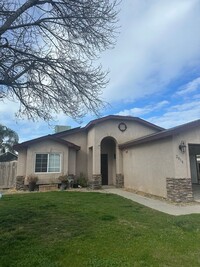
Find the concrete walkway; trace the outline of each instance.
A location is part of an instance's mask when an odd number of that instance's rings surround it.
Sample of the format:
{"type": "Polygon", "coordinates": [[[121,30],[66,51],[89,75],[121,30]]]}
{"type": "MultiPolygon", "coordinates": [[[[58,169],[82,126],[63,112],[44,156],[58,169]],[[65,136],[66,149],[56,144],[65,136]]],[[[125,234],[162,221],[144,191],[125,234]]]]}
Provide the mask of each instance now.
{"type": "Polygon", "coordinates": [[[125,198],[129,199],[133,201],[141,204],[148,207],[159,211],[165,213],[178,216],[179,215],[184,215],[188,214],[199,213],[200,215],[200,203],[196,202],[190,203],[191,204],[177,205],[171,204],[161,200],[146,197],[127,191],[123,189],[110,188],[106,188],[100,191],[103,193],[109,193],[116,194],[125,198]]]}

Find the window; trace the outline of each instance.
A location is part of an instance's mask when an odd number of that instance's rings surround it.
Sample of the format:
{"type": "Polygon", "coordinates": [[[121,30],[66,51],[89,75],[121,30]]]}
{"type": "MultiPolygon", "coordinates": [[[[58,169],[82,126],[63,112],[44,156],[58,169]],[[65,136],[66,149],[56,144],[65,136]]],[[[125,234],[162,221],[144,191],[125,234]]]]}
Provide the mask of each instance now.
{"type": "Polygon", "coordinates": [[[48,168],[48,172],[60,172],[60,154],[49,154],[49,161],[48,168]]]}
{"type": "Polygon", "coordinates": [[[36,154],[35,168],[35,172],[60,172],[60,154],[56,153],[52,154],[36,154]]]}

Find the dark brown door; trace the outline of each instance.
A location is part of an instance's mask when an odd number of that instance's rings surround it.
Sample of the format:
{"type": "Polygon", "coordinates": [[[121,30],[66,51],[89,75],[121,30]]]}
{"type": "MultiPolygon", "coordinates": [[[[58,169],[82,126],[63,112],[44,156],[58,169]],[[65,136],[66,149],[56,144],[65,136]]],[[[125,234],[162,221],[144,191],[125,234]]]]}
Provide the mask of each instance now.
{"type": "Polygon", "coordinates": [[[102,185],[108,185],[108,155],[106,154],[101,154],[101,169],[102,181],[102,185]]]}

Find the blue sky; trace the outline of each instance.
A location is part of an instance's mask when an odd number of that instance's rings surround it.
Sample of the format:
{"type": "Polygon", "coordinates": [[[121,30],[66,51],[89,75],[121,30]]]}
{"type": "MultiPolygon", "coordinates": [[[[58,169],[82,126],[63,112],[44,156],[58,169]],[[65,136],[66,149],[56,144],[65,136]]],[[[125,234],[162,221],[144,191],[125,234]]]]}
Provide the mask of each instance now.
{"type": "MultiPolygon", "coordinates": [[[[163,127],[168,128],[200,118],[200,15],[200,0],[122,0],[120,6],[119,23],[121,27],[115,48],[103,53],[100,61],[104,68],[110,70],[109,76],[110,82],[103,92],[102,96],[104,100],[110,103],[110,106],[101,111],[102,116],[113,114],[137,116],[163,127]]],[[[18,103],[6,101],[0,104],[0,122],[16,131],[19,135],[21,142],[27,140],[48,134],[53,133],[55,125],[83,126],[96,117],[89,114],[83,118],[81,125],[62,114],[57,114],[56,120],[49,123],[41,121],[34,122],[26,120],[20,120],[15,118],[15,113],[18,107],[18,103]]]]}

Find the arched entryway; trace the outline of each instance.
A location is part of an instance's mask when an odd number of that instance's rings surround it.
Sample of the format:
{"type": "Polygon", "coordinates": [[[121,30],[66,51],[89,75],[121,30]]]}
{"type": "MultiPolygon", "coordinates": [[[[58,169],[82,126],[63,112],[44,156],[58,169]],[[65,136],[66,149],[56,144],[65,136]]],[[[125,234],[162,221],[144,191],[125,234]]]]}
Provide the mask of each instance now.
{"type": "Polygon", "coordinates": [[[102,185],[112,185],[115,183],[116,173],[116,140],[112,137],[106,137],[102,139],[101,144],[101,171],[102,181],[102,185]]]}

